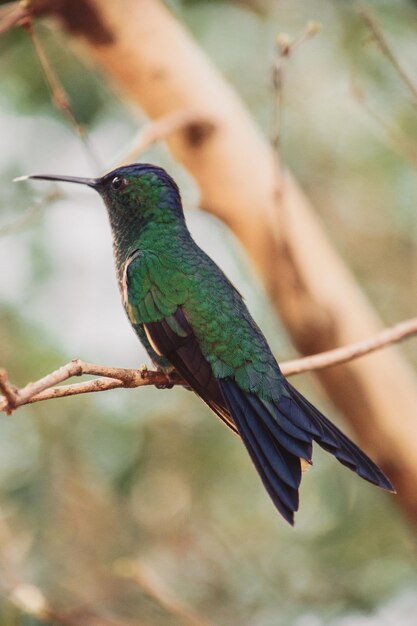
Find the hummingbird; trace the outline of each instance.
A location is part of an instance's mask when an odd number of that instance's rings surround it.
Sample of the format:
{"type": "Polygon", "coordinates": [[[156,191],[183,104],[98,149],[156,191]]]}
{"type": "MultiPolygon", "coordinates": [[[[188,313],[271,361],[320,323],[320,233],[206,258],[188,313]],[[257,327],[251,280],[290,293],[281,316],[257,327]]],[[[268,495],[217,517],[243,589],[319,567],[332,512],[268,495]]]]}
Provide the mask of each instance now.
{"type": "Polygon", "coordinates": [[[364,479],[386,490],[394,492],[393,486],[376,464],[298,391],[284,376],[261,330],[251,316],[241,295],[219,267],[194,241],[186,225],[179,189],[172,177],[163,169],[151,164],[132,164],[120,167],[98,178],[89,178],[49,175],[30,175],[15,180],[30,179],[77,183],[89,186],[99,193],[106,206],[111,227],[117,278],[125,310],[135,332],[147,351],[156,368],[166,373],[176,373],[243,442],[274,505],[287,522],[294,524],[294,513],[299,509],[299,491],[303,464],[312,464],[312,447],[315,442],[364,479]]]}

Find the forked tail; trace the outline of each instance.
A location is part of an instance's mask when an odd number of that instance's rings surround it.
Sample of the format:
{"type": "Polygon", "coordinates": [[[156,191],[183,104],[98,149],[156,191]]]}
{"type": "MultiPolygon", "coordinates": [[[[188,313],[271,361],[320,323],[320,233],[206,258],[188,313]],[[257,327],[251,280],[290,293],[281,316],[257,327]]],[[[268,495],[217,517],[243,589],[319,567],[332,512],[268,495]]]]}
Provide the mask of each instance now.
{"type": "Polygon", "coordinates": [[[294,521],[294,512],[298,510],[299,503],[298,490],[301,479],[301,457],[311,464],[312,452],[312,442],[316,441],[321,447],[331,453],[343,464],[366,480],[386,490],[394,491],[393,486],[376,464],[287,381],[285,381],[287,395],[283,395],[278,402],[262,399],[256,395],[241,389],[232,378],[218,380],[226,403],[241,437],[269,494],[278,510],[291,525],[294,521]]]}

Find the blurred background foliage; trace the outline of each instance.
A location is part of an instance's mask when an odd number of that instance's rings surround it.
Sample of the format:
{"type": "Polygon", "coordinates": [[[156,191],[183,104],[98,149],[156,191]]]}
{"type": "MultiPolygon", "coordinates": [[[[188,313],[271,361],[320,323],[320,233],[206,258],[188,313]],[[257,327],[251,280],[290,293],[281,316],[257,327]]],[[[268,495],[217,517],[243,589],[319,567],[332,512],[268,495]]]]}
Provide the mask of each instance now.
{"type": "MultiPolygon", "coordinates": [[[[6,626],[42,623],[10,602],[10,589],[18,582],[39,586],[53,605],[80,624],[236,624],[252,626],[363,626],[416,624],[417,606],[416,538],[390,498],[357,478],[317,450],[314,468],[304,477],[295,531],[279,519],[242,446],[193,395],[179,388],[167,391],[145,388],[54,401],[21,408],[13,417],[0,416],[0,591],[0,623],[6,626]],[[198,611],[199,617],[170,601],[171,596],[198,611]]],[[[388,325],[417,313],[416,266],[416,101],[370,36],[355,3],[347,0],[249,1],[174,0],[168,3],[240,94],[265,133],[270,135],[273,103],[271,74],[277,33],[298,34],[310,19],[322,23],[320,34],[300,47],[285,65],[280,153],[314,202],[331,236],[388,325]]],[[[30,40],[23,30],[14,30],[0,39],[0,174],[2,185],[0,200],[0,361],[17,385],[39,377],[72,358],[127,367],[137,366],[146,358],[123,315],[114,275],[109,228],[100,200],[83,188],[61,188],[57,201],[44,201],[51,188],[10,182],[14,176],[28,172],[97,175],[97,166],[66,120],[54,107],[30,40]]],[[[102,78],[75,57],[65,39],[41,22],[35,28],[68,94],[75,117],[87,130],[91,150],[101,169],[109,169],[127,150],[139,126],[145,122],[102,78]]],[[[192,181],[162,146],[155,146],[142,158],[166,167],[180,182],[192,234],[232,277],[281,360],[295,355],[237,241],[213,217],[198,211],[198,193],[192,181]]],[[[416,2],[375,0],[368,3],[402,65],[410,73],[415,72],[417,11],[416,2]]],[[[337,417],[311,376],[295,381],[336,421],[337,417]]],[[[403,346],[416,366],[415,343],[403,346]]]]}

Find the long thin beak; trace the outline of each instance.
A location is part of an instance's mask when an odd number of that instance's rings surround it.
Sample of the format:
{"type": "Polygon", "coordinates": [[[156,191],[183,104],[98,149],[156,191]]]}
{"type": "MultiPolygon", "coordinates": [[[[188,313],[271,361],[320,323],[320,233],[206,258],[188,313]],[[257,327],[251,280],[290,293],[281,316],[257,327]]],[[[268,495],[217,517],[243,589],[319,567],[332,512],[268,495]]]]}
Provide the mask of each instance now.
{"type": "Polygon", "coordinates": [[[94,178],[73,177],[69,176],[47,175],[26,175],[15,178],[13,182],[19,182],[25,180],[31,179],[42,180],[55,181],[68,182],[82,184],[89,186],[93,188],[97,188],[100,184],[101,178],[94,179],[94,178]]]}

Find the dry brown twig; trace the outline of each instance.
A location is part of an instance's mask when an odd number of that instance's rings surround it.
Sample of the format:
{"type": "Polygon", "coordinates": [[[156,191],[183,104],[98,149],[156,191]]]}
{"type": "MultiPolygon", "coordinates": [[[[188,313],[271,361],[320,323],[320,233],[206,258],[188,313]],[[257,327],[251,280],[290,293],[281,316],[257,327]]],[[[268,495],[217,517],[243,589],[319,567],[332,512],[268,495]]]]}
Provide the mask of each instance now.
{"type": "Polygon", "coordinates": [[[189,128],[198,127],[201,133],[205,129],[210,132],[212,128],[212,123],[203,119],[201,115],[192,110],[182,109],[162,116],[143,125],[133,142],[133,146],[125,156],[116,163],[115,167],[129,164],[133,162],[147,149],[152,145],[157,142],[165,139],[175,132],[189,128]]]}
{"type": "Polygon", "coordinates": [[[85,149],[95,168],[100,169],[98,160],[90,145],[83,126],[78,121],[71,106],[69,98],[62,84],[52,66],[46,53],[41,41],[37,35],[33,25],[33,9],[31,0],[21,0],[18,2],[12,2],[0,8],[0,34],[6,32],[12,28],[17,27],[23,28],[27,33],[32,43],[36,55],[39,61],[51,94],[51,98],[53,103],[69,122],[74,131],[83,144],[85,149]]]}
{"type": "Polygon", "coordinates": [[[42,198],[27,209],[16,219],[0,227],[0,237],[1,237],[18,233],[25,229],[40,213],[44,209],[53,202],[62,197],[63,193],[56,188],[50,191],[42,198]]]}
{"type": "Polygon", "coordinates": [[[32,9],[30,0],[23,0],[5,6],[0,13],[0,33],[17,26],[22,27],[29,36],[44,74],[51,93],[52,100],[55,105],[67,118],[80,138],[84,138],[84,129],[77,121],[70,104],[68,96],[58,77],[53,69],[43,46],[35,31],[33,24],[33,20],[32,9]]]}
{"type": "Polygon", "coordinates": [[[183,601],[178,599],[168,587],[164,583],[154,570],[149,567],[130,559],[118,559],[114,564],[114,573],[118,576],[130,580],[134,583],[145,593],[157,603],[161,609],[167,611],[168,614],[176,618],[185,625],[192,626],[211,626],[212,622],[210,622],[195,611],[183,601]]]}
{"type": "Polygon", "coordinates": [[[91,147],[84,127],[79,123],[73,110],[68,95],[50,62],[47,54],[33,26],[32,18],[28,17],[21,24],[29,36],[40,64],[50,91],[52,101],[55,106],[64,116],[68,121],[71,127],[82,143],[87,154],[96,170],[100,170],[100,164],[98,159],[91,147]]]}
{"type": "MultiPolygon", "coordinates": [[[[148,370],[145,365],[138,369],[118,368],[88,363],[79,359],[75,359],[37,381],[29,383],[19,390],[10,383],[5,369],[0,369],[0,387],[3,397],[0,401],[0,411],[10,414],[20,406],[45,400],[88,393],[105,391],[116,388],[133,388],[145,386],[169,387],[183,383],[179,375],[167,375],[161,372],[148,370]],[[99,377],[85,382],[56,386],[73,376],[91,375],[99,377]]],[[[318,354],[281,363],[281,369],[285,377],[339,365],[366,355],[403,340],[417,334],[417,317],[399,323],[382,331],[373,337],[318,354]]]]}
{"type": "Polygon", "coordinates": [[[374,40],[378,45],[381,51],[389,61],[411,93],[413,97],[413,102],[416,107],[417,105],[417,86],[409,76],[396,56],[393,49],[389,44],[385,36],[374,15],[367,8],[362,8],[359,13],[371,33],[374,40]]]}
{"type": "Polygon", "coordinates": [[[382,141],[387,144],[398,154],[405,159],[415,168],[417,167],[417,150],[414,142],[407,137],[403,132],[388,120],[386,119],[369,104],[362,88],[357,83],[352,83],[352,95],[365,112],[382,131],[382,141]]]}
{"type": "Polygon", "coordinates": [[[310,21],[297,37],[293,39],[286,33],[279,33],[276,39],[276,54],[272,69],[272,83],[274,94],[274,99],[271,141],[273,147],[276,151],[279,145],[282,121],[284,69],[287,61],[291,54],[301,45],[306,41],[316,35],[320,29],[320,25],[318,22],[310,21]]]}
{"type": "Polygon", "coordinates": [[[28,34],[32,42],[35,52],[40,64],[51,94],[52,101],[56,107],[68,120],[78,136],[83,140],[85,135],[85,129],[79,124],[71,107],[68,95],[58,77],[53,69],[43,46],[35,31],[31,19],[24,24],[24,28],[28,34]]]}
{"type": "MultiPolygon", "coordinates": [[[[25,614],[43,622],[65,626],[80,626],[81,623],[85,626],[131,626],[132,623],[120,618],[115,618],[103,615],[100,611],[90,607],[86,608],[82,606],[64,610],[56,607],[50,602],[40,588],[35,585],[21,581],[15,585],[7,585],[4,594],[12,604],[25,614]]],[[[135,621],[135,625],[139,626],[143,623],[135,621]]]]}

